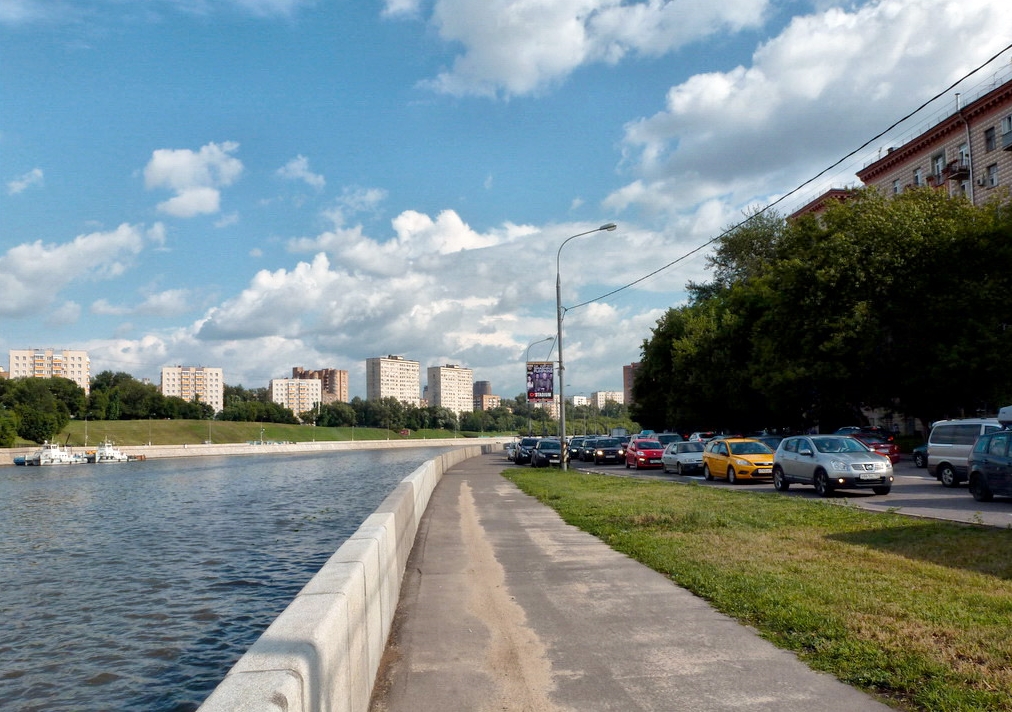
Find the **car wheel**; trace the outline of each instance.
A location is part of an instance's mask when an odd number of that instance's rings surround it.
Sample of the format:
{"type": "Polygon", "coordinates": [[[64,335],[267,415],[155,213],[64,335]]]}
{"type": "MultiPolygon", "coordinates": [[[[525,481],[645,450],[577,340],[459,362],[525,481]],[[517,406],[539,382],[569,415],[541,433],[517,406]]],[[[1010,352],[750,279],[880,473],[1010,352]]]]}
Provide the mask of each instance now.
{"type": "Polygon", "coordinates": [[[776,491],[784,492],[788,490],[790,486],[790,482],[786,480],[785,475],[781,467],[778,465],[773,467],[773,484],[776,491]]]}
{"type": "Polygon", "coordinates": [[[993,501],[993,493],[988,486],[984,478],[979,473],[975,473],[970,476],[969,488],[974,500],[982,502],[993,501]]]}
{"type": "Polygon", "coordinates": [[[662,470],[663,474],[668,474],[669,472],[666,462],[665,464],[662,459],[662,470]]]}
{"type": "Polygon", "coordinates": [[[814,485],[816,493],[821,497],[828,497],[832,492],[832,487],[826,472],[821,470],[816,472],[814,478],[814,485]]]}
{"type": "Polygon", "coordinates": [[[918,452],[913,454],[913,460],[915,467],[920,468],[925,468],[927,465],[926,455],[922,453],[918,452]]]}
{"type": "Polygon", "coordinates": [[[729,466],[727,472],[727,480],[729,484],[737,484],[737,478],[736,473],[733,466],[729,466]]]}
{"type": "Polygon", "coordinates": [[[704,480],[712,481],[714,478],[707,464],[704,464],[703,470],[704,474],[704,480]]]}
{"type": "Polygon", "coordinates": [[[938,467],[937,475],[943,486],[951,488],[958,486],[959,480],[957,475],[952,465],[948,463],[944,463],[938,467]]]}
{"type": "Polygon", "coordinates": [[[682,474],[681,462],[676,462],[675,467],[675,473],[677,476],[681,476],[682,474]]]}
{"type": "Polygon", "coordinates": [[[880,486],[876,487],[872,487],[873,491],[876,495],[887,495],[891,492],[891,487],[887,486],[880,486]]]}

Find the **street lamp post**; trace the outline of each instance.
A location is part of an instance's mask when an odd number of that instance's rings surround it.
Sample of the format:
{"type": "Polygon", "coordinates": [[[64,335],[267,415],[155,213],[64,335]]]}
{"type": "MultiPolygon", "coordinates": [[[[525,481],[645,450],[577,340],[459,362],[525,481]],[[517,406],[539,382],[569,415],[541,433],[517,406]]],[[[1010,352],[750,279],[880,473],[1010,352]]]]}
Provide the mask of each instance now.
{"type": "Polygon", "coordinates": [[[564,380],[563,341],[563,309],[561,299],[561,263],[560,259],[562,248],[572,239],[600,231],[612,231],[616,229],[617,225],[613,223],[607,223],[595,229],[574,235],[563,241],[557,252],[557,278],[556,285],[557,307],[558,374],[560,418],[559,430],[560,436],[561,458],[560,467],[562,471],[567,471],[567,453],[565,416],[564,380]]]}
{"type": "MultiPolygon", "coordinates": [[[[535,341],[529,344],[525,352],[525,361],[524,359],[525,369],[529,359],[529,354],[530,350],[533,346],[546,341],[552,340],[556,337],[548,336],[543,339],[535,341]]],[[[528,424],[528,436],[532,435],[532,420],[529,411],[528,424]]]]}

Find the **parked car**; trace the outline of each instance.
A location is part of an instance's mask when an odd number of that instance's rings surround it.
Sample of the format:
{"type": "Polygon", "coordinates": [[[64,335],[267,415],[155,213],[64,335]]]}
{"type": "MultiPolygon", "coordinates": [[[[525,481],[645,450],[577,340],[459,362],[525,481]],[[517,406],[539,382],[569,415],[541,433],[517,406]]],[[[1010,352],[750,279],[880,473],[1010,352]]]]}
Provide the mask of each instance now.
{"type": "Polygon", "coordinates": [[[864,426],[845,426],[836,430],[833,434],[840,435],[854,435],[867,434],[880,436],[890,442],[894,440],[893,433],[883,426],[869,425],[864,426]]]}
{"type": "Polygon", "coordinates": [[[560,440],[553,438],[541,438],[531,452],[531,467],[546,467],[554,465],[559,465],[561,461],[562,449],[560,440]]]}
{"type": "Polygon", "coordinates": [[[946,487],[956,487],[966,479],[968,470],[968,457],[978,436],[999,430],[1001,426],[997,418],[963,419],[938,421],[933,424],[928,441],[928,470],[946,487]]]}
{"type": "Polygon", "coordinates": [[[596,464],[619,463],[624,455],[624,450],[617,438],[598,438],[593,441],[593,446],[588,449],[590,453],[590,459],[596,464]]]}
{"type": "Polygon", "coordinates": [[[758,435],[752,437],[755,439],[766,444],[769,448],[775,452],[783,438],[782,436],[768,435],[758,435]]]}
{"type": "Polygon", "coordinates": [[[697,441],[693,442],[682,441],[669,443],[662,454],[662,468],[665,473],[672,471],[677,475],[688,474],[702,469],[702,455],[705,444],[697,441]]]}
{"type": "Polygon", "coordinates": [[[968,459],[968,476],[969,490],[975,500],[983,502],[991,501],[995,495],[1002,496],[1012,496],[1012,454],[1009,450],[1009,445],[1012,440],[1012,430],[1002,430],[979,436],[968,459]]]}
{"type": "Polygon", "coordinates": [[[515,460],[515,456],[516,452],[517,444],[515,441],[510,441],[512,442],[505,443],[503,447],[507,460],[511,462],[515,460]]]}
{"type": "Polygon", "coordinates": [[[713,431],[698,431],[691,433],[687,439],[688,441],[705,442],[714,437],[716,433],[713,431]]]}
{"type": "Polygon", "coordinates": [[[773,481],[776,491],[787,491],[792,483],[813,485],[820,496],[827,496],[837,489],[870,488],[875,494],[884,495],[889,493],[894,479],[892,463],[889,459],[874,451],[854,437],[834,435],[789,436],[780,445],[775,454],[773,469],[773,481]]]}
{"type": "Polygon", "coordinates": [[[584,436],[573,436],[569,441],[568,450],[570,459],[583,459],[581,457],[586,437],[584,436]]]}
{"type": "Polygon", "coordinates": [[[532,451],[539,441],[539,438],[533,437],[524,437],[518,442],[516,452],[514,456],[514,462],[519,465],[530,463],[532,451]]]}
{"type": "Polygon", "coordinates": [[[772,477],[772,471],[774,452],[764,444],[754,439],[742,438],[724,438],[709,441],[704,448],[702,457],[704,478],[711,481],[716,477],[726,477],[730,484],[734,484],[743,479],[768,478],[772,477]]]}
{"type": "Polygon", "coordinates": [[[873,450],[882,454],[889,458],[890,462],[894,464],[900,460],[901,456],[899,448],[895,443],[878,435],[867,432],[861,432],[851,435],[873,450]]]}
{"type": "Polygon", "coordinates": [[[914,448],[912,451],[912,457],[915,467],[920,468],[927,468],[927,443],[914,448]]]}
{"type": "Polygon", "coordinates": [[[680,433],[672,433],[666,432],[653,436],[661,445],[665,447],[671,443],[683,441],[684,439],[680,433]]]}
{"type": "Polygon", "coordinates": [[[661,457],[663,453],[663,449],[658,441],[654,439],[643,439],[635,438],[630,441],[626,449],[626,455],[625,464],[626,468],[635,467],[636,469],[662,467],[661,457]]]}

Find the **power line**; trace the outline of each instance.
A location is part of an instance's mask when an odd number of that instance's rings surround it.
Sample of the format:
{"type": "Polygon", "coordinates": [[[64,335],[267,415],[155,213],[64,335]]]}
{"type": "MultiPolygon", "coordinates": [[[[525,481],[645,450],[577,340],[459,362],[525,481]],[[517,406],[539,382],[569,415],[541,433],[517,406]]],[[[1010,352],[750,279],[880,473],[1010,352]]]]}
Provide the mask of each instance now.
{"type": "Polygon", "coordinates": [[[961,77],[909,113],[806,181],[754,213],[747,218],[721,232],[714,237],[672,261],[653,271],[631,282],[599,296],[570,307],[563,307],[564,313],[607,298],[615,294],[630,288],[683,261],[716,242],[726,235],[766,212],[820,178],[860,152],[877,140],[924,109],[933,102],[942,97],[961,83],[986,67],[1012,48],[1010,43],[984,62],[961,77]]]}

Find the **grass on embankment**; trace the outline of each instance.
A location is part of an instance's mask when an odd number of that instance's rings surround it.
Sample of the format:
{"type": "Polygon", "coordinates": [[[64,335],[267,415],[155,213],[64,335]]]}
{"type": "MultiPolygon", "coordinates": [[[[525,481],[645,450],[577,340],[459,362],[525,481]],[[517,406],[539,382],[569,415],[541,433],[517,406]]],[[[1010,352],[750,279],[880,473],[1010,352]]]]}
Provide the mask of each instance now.
{"type": "MultiPolygon", "coordinates": [[[[153,444],[154,445],[196,444],[208,441],[215,444],[240,443],[261,439],[261,423],[196,420],[153,420],[89,421],[72,420],[52,441],[73,446],[94,445],[107,439],[121,446],[153,444]]],[[[397,440],[477,437],[478,433],[456,433],[445,430],[411,431],[407,437],[396,431],[377,428],[354,428],[350,427],[330,428],[299,425],[264,423],[262,437],[264,441],[291,442],[368,440],[397,440]]],[[[15,447],[28,447],[36,444],[19,438],[15,447]]]]}
{"type": "Polygon", "coordinates": [[[539,469],[515,468],[503,473],[524,491],[557,510],[566,521],[598,537],[617,550],[662,573],[783,648],[796,652],[812,668],[833,674],[846,683],[877,693],[900,710],[1012,710],[1012,531],[872,513],[845,506],[845,500],[814,500],[805,498],[539,469]]]}

